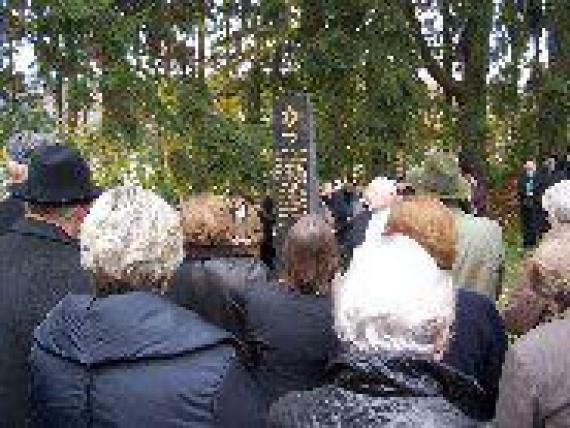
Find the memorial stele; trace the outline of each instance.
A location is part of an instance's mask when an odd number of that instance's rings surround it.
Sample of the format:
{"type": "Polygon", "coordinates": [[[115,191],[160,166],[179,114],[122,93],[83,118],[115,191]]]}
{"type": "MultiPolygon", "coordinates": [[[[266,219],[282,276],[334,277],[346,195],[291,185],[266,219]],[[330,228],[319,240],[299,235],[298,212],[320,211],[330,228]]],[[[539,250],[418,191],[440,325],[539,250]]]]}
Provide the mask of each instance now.
{"type": "Polygon", "coordinates": [[[308,95],[299,93],[283,95],[274,103],[273,116],[274,150],[275,158],[273,173],[276,222],[276,228],[275,232],[278,243],[282,242],[282,238],[291,225],[303,215],[316,212],[318,205],[318,182],[316,174],[316,158],[315,131],[312,108],[308,95]]]}

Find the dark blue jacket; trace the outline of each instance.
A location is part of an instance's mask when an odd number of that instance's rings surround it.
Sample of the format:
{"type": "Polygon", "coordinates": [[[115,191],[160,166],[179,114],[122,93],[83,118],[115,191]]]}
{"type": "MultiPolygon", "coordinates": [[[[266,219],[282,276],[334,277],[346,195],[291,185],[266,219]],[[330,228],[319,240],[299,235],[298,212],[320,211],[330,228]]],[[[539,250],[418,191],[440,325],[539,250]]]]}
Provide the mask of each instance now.
{"type": "Polygon", "coordinates": [[[305,295],[285,288],[284,284],[267,284],[266,288],[255,287],[250,289],[245,297],[246,319],[245,329],[247,342],[251,345],[257,344],[258,353],[252,352],[258,358],[254,358],[255,376],[261,387],[267,404],[289,391],[307,389],[321,385],[325,379],[325,369],[336,350],[337,339],[333,327],[333,318],[331,300],[328,296],[305,295]]]}
{"type": "Polygon", "coordinates": [[[459,289],[456,297],[455,320],[452,329],[452,334],[447,351],[443,358],[444,362],[466,375],[474,377],[485,392],[485,399],[481,400],[480,419],[485,420],[492,419],[495,411],[495,404],[498,394],[498,389],[505,353],[507,349],[507,341],[504,324],[494,304],[486,297],[464,289],[459,289]]]}
{"type": "Polygon", "coordinates": [[[181,265],[171,279],[168,290],[168,297],[175,303],[187,309],[193,310],[205,320],[239,337],[243,337],[244,311],[242,300],[247,289],[257,285],[262,287],[267,285],[268,272],[264,264],[249,257],[235,257],[187,258],[181,265]]]}
{"type": "Polygon", "coordinates": [[[237,360],[233,337],[222,330],[201,320],[195,313],[176,306],[159,296],[148,293],[134,292],[97,299],[83,295],[72,295],[65,298],[36,330],[31,356],[32,372],[32,404],[35,426],[64,428],[101,427],[253,427],[262,426],[256,390],[250,378],[237,360]]]}

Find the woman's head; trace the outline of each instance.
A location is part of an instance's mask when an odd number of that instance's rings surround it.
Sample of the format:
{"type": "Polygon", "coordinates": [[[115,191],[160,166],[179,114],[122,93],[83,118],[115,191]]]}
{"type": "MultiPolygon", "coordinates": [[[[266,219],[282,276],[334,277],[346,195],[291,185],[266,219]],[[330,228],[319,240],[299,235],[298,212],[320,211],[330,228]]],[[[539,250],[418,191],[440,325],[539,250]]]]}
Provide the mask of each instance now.
{"type": "Polygon", "coordinates": [[[80,235],[81,249],[81,265],[95,274],[97,294],[102,295],[117,293],[133,290],[161,290],[183,259],[183,241],[179,215],[177,211],[152,191],[133,186],[122,186],[104,192],[93,204],[81,227],[80,235]]]}
{"type": "Polygon", "coordinates": [[[203,194],[190,197],[181,204],[181,217],[185,243],[191,245],[201,245],[205,246],[210,245],[229,244],[232,239],[233,223],[231,214],[228,205],[225,200],[221,197],[210,194],[203,194]]]}
{"type": "Polygon", "coordinates": [[[454,318],[455,294],[451,278],[448,273],[439,269],[435,261],[415,240],[403,235],[397,234],[384,238],[375,245],[367,245],[356,250],[350,267],[346,274],[335,283],[334,294],[335,323],[337,332],[342,342],[360,351],[390,353],[411,353],[433,358],[440,356],[446,348],[451,324],[454,318]]]}
{"type": "Polygon", "coordinates": [[[181,204],[181,215],[186,249],[189,255],[198,257],[205,256],[219,256],[236,254],[245,252],[259,241],[260,228],[259,219],[254,215],[249,215],[240,226],[234,220],[231,207],[229,201],[222,197],[211,194],[201,194],[189,198],[181,204]]]}
{"type": "Polygon", "coordinates": [[[416,241],[433,257],[440,268],[446,270],[450,270],[455,260],[456,234],[456,227],[453,213],[438,200],[427,196],[411,196],[393,206],[385,228],[385,234],[402,234],[416,241]]]}
{"type": "Polygon", "coordinates": [[[297,288],[306,293],[327,293],[338,266],[339,250],[333,230],[330,226],[321,216],[313,215],[308,215],[299,219],[288,232],[283,251],[283,278],[288,284],[297,288]]]}
{"type": "Polygon", "coordinates": [[[528,260],[524,263],[523,272],[523,286],[531,288],[537,295],[545,303],[547,315],[554,317],[560,314],[570,308],[570,265],[567,260],[570,260],[570,249],[568,245],[568,241],[570,234],[566,233],[559,237],[543,241],[528,260]]]}

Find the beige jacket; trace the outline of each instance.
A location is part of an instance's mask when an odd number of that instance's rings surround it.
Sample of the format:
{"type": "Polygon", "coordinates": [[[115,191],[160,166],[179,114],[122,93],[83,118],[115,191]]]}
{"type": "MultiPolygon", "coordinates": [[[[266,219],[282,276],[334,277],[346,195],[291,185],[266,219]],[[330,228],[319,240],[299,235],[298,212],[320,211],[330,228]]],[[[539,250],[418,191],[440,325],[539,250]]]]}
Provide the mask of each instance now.
{"type": "Polygon", "coordinates": [[[532,330],[518,341],[508,350],[503,368],[496,414],[496,428],[565,428],[570,427],[570,313],[563,319],[544,324],[532,330]]]}
{"type": "Polygon", "coordinates": [[[457,231],[458,237],[456,251],[456,258],[453,269],[454,284],[486,296],[494,302],[497,297],[497,292],[501,284],[501,273],[504,263],[504,247],[502,239],[502,229],[497,222],[484,217],[476,217],[456,212],[457,231]]]}

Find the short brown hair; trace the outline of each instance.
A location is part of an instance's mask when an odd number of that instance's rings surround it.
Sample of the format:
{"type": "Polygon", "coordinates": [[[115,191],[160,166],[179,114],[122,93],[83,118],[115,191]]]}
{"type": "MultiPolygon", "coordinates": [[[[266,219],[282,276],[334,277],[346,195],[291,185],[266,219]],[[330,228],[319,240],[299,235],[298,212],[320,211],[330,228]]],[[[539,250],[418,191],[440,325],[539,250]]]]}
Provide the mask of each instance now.
{"type": "Polygon", "coordinates": [[[455,219],[453,213],[437,199],[427,196],[411,196],[392,206],[385,230],[386,234],[398,233],[408,236],[417,242],[433,257],[441,269],[450,270],[455,260],[455,248],[457,239],[455,219]]]}
{"type": "Polygon", "coordinates": [[[289,231],[285,242],[283,254],[284,267],[283,278],[287,283],[305,293],[327,293],[338,266],[339,250],[333,230],[323,218],[317,215],[308,215],[299,219],[289,231]]]}

